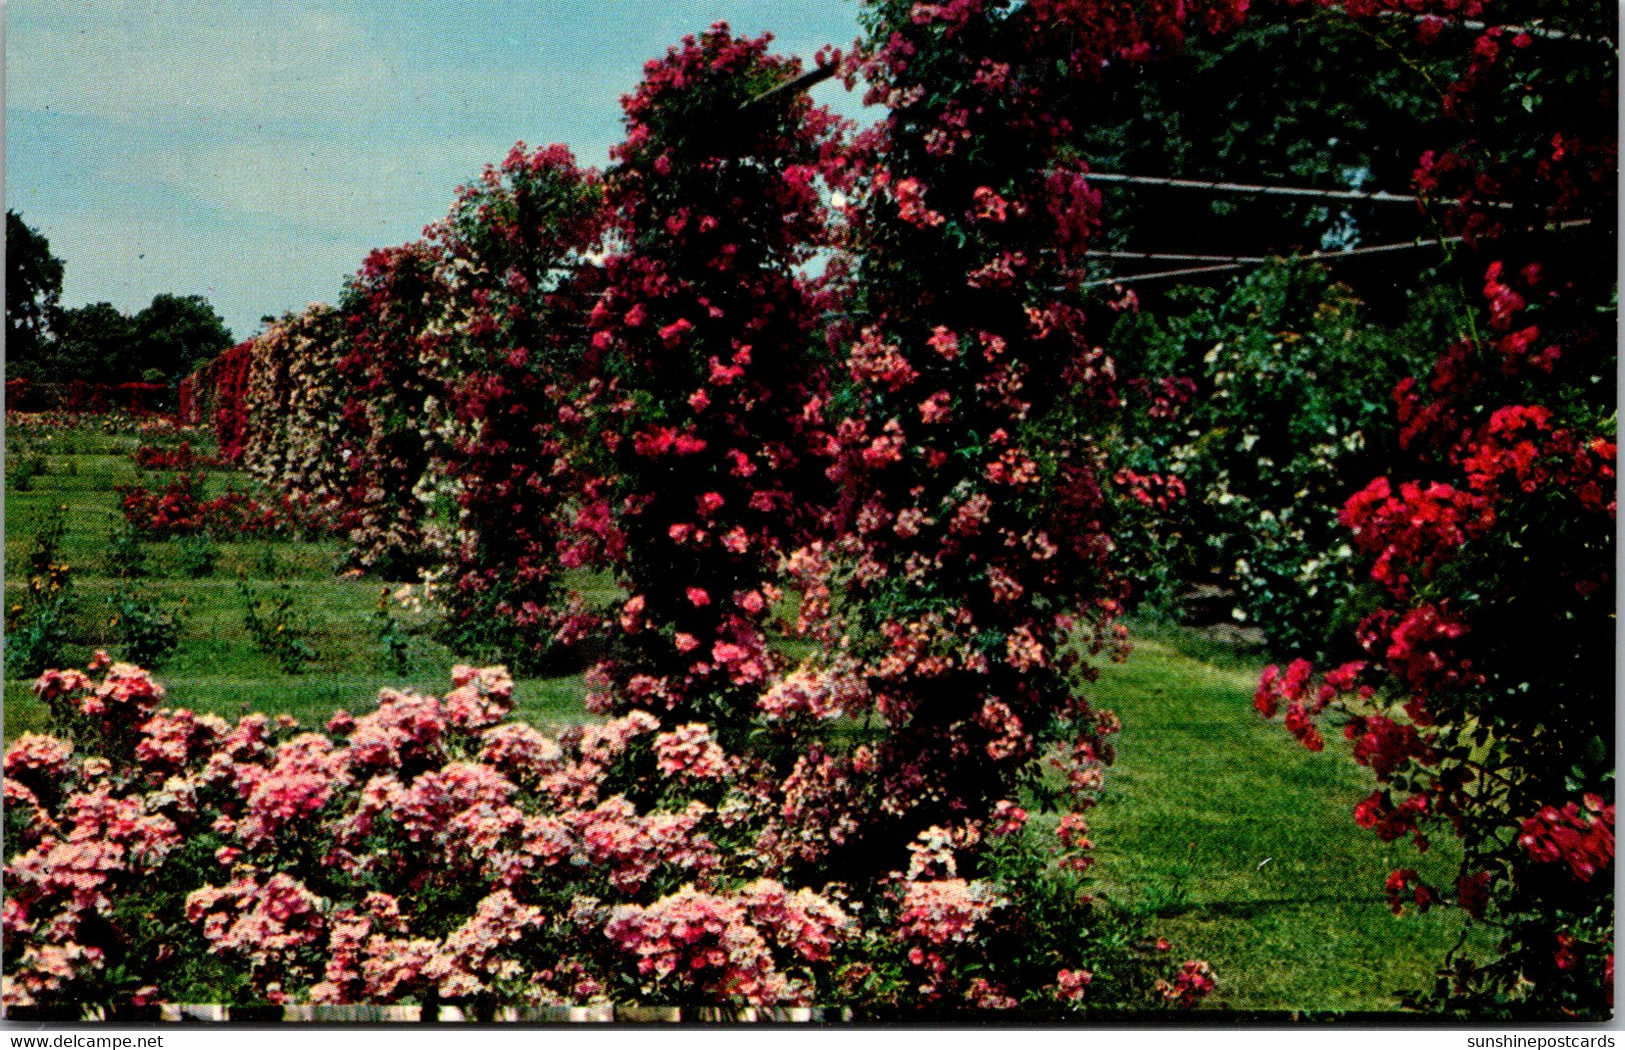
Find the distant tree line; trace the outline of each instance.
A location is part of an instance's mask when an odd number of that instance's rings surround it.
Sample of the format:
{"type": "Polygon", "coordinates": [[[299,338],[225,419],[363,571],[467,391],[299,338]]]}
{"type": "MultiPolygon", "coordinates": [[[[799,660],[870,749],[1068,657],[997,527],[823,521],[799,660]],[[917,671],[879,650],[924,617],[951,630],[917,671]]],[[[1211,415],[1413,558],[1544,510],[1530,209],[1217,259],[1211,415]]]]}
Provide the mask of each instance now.
{"type": "Polygon", "coordinates": [[[15,211],[6,211],[6,378],[48,383],[82,379],[105,383],[148,382],[172,384],[234,342],[229,328],[203,296],[159,293],[145,309],[128,316],[106,301],[65,309],[59,305],[65,264],[51,253],[47,238],[24,222],[15,211]]]}

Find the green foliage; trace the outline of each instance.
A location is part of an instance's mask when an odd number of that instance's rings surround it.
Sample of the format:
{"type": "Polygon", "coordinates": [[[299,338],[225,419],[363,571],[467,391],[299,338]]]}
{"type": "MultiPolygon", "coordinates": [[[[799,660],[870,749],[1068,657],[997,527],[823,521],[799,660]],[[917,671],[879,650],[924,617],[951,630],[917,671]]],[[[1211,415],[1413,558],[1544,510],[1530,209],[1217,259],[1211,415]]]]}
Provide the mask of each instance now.
{"type": "Polygon", "coordinates": [[[7,487],[19,492],[26,492],[31,490],[35,479],[47,472],[45,458],[36,452],[28,452],[18,457],[7,478],[7,487]]]}
{"type": "Polygon", "coordinates": [[[267,543],[261,547],[253,567],[256,576],[266,579],[284,579],[287,575],[287,570],[280,558],[274,545],[267,543]]]}
{"type": "Polygon", "coordinates": [[[300,638],[293,594],[287,580],[279,581],[275,595],[262,599],[244,575],[239,575],[237,589],[241,600],[244,627],[258,650],[273,659],[284,674],[296,675],[303,673],[305,664],[316,659],[316,653],[300,638]]]}
{"type": "MultiPolygon", "coordinates": [[[[1141,1012],[1162,992],[1169,1003],[1176,998],[1162,981],[1154,981],[1159,953],[1168,947],[1147,930],[1145,911],[1120,907],[1098,893],[1098,884],[1077,871],[1057,864],[1048,828],[1033,823],[989,840],[979,860],[984,885],[997,896],[996,913],[1020,916],[1019,921],[1005,923],[970,950],[942,944],[923,951],[888,939],[882,932],[891,919],[885,902],[837,968],[835,1002],[857,1004],[865,1021],[921,1017],[922,995],[928,1001],[948,986],[1006,989],[1023,1019],[1060,1019],[1104,1016],[1117,1009],[1141,1012]],[[1083,945],[1092,969],[1075,973],[1077,998],[1064,994],[1062,974],[1083,945]],[[936,976],[921,986],[922,965],[936,976]]],[[[979,1009],[945,995],[923,1015],[937,1020],[977,1016],[979,1009]]]]}
{"type": "Polygon", "coordinates": [[[58,561],[66,531],[65,506],[58,505],[50,510],[37,528],[30,552],[26,591],[21,601],[7,607],[4,655],[5,677],[12,678],[36,676],[48,667],[62,663],[61,653],[69,637],[70,623],[76,609],[70,565],[58,561]]]}
{"type": "Polygon", "coordinates": [[[1197,870],[1189,855],[1194,853],[1195,843],[1191,842],[1187,856],[1171,865],[1166,872],[1144,884],[1133,906],[1134,911],[1149,918],[1165,918],[1181,914],[1189,910],[1194,902],[1192,880],[1197,870]]]}
{"type": "Polygon", "coordinates": [[[389,588],[381,588],[376,610],[370,620],[380,645],[382,669],[403,676],[410,673],[412,666],[411,647],[412,637],[410,631],[391,611],[389,588]]]}
{"type": "Polygon", "coordinates": [[[1182,377],[1195,381],[1190,401],[1171,412],[1148,397],[1131,397],[1118,465],[1181,479],[1186,495],[1165,509],[1124,500],[1123,562],[1143,602],[1169,609],[1191,586],[1204,583],[1235,591],[1234,619],[1263,628],[1272,644],[1298,652],[1325,652],[1348,634],[1347,609],[1357,586],[1352,555],[1336,516],[1343,503],[1397,450],[1389,392],[1435,345],[1426,334],[1446,323],[1447,299],[1419,298],[1408,326],[1392,331],[1372,324],[1360,302],[1321,266],[1301,261],[1276,261],[1233,283],[1228,293],[1196,292],[1189,310],[1162,320],[1138,313],[1121,319],[1112,339],[1145,375],[1182,377]]]}
{"type": "Polygon", "coordinates": [[[100,302],[64,310],[52,309],[49,332],[40,336],[29,353],[24,374],[31,378],[52,382],[83,380],[98,382],[175,382],[232,342],[231,333],[209,303],[202,296],[178,296],[160,292],[148,306],[132,316],[124,313],[110,303],[100,302]]]}
{"type": "Polygon", "coordinates": [[[58,561],[66,533],[66,519],[67,505],[57,504],[48,509],[36,525],[33,542],[29,554],[29,570],[32,575],[41,575],[49,571],[52,564],[58,561]]]}
{"type": "Polygon", "coordinates": [[[108,535],[104,558],[107,574],[113,577],[130,579],[148,576],[147,552],[137,531],[128,521],[115,526],[108,535]]]}
{"type": "MultiPolygon", "coordinates": [[[[1457,48],[1441,48],[1412,64],[1395,62],[1392,44],[1416,34],[1408,19],[1362,23],[1319,5],[1252,5],[1237,30],[1212,38],[1192,33],[1179,52],[1149,67],[1129,62],[1106,69],[1100,103],[1080,125],[1075,146],[1096,171],[1320,188],[1407,192],[1418,157],[1438,145],[1438,97],[1462,64],[1457,48]]],[[[1395,203],[1219,193],[1150,186],[1103,185],[1102,247],[1152,252],[1270,255],[1411,240],[1425,229],[1414,209],[1395,203]]],[[[1419,274],[1437,263],[1437,255],[1417,252],[1346,265],[1339,274],[1382,311],[1402,307],[1407,281],[1396,281],[1396,273],[1419,274]]],[[[1155,297],[1160,285],[1139,285],[1142,297],[1155,297]]]]}
{"type": "Polygon", "coordinates": [[[167,609],[163,603],[142,591],[132,587],[118,591],[106,598],[112,614],[109,626],[114,630],[119,654],[127,661],[149,669],[161,666],[179,645],[187,612],[185,599],[177,606],[167,609]]]}
{"type": "Polygon", "coordinates": [[[75,380],[120,381],[135,375],[129,364],[136,356],[135,333],[131,319],[110,303],[100,302],[64,310],[55,328],[48,369],[42,377],[58,383],[75,380]]]}
{"type": "Polygon", "coordinates": [[[219,555],[219,548],[213,539],[206,532],[178,537],[175,542],[177,555],[176,564],[183,576],[192,579],[203,579],[212,575],[219,555]]]}
{"type": "Polygon", "coordinates": [[[59,564],[42,576],[30,576],[25,600],[7,610],[16,618],[15,625],[7,625],[5,655],[5,677],[17,678],[36,676],[48,667],[62,662],[60,655],[69,637],[69,624],[75,610],[70,567],[59,564]]]}
{"type": "Polygon", "coordinates": [[[203,296],[183,296],[161,293],[131,321],[138,359],[131,366],[140,369],[143,379],[148,372],[159,374],[161,381],[176,381],[233,344],[232,334],[222,319],[203,296]]]}
{"type": "Polygon", "coordinates": [[[1156,950],[1142,918],[1097,896],[1098,884],[1078,872],[1057,867],[1038,827],[1028,826],[1018,833],[993,840],[986,859],[991,879],[1026,914],[1025,924],[1011,932],[1011,944],[1001,947],[1016,963],[1026,979],[1014,983],[1021,990],[1023,1013],[1066,1013],[1066,1007],[1057,1007],[1052,989],[1057,969],[1066,957],[1077,954],[1076,944],[1090,944],[1087,954],[1095,968],[1087,997],[1095,1006],[1132,1005],[1142,1010],[1151,993],[1149,958],[1156,950]]]}
{"type": "Polygon", "coordinates": [[[63,277],[63,262],[51,254],[48,239],[25,223],[16,212],[7,210],[6,222],[6,378],[34,378],[38,376],[45,337],[57,312],[63,277]]]}

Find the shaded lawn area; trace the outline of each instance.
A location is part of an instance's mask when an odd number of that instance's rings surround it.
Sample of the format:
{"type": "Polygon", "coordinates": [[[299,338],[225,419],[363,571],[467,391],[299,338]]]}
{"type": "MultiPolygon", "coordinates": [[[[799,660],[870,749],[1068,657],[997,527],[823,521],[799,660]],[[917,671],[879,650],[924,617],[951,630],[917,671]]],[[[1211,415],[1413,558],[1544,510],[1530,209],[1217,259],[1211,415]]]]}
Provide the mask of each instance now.
{"type": "Polygon", "coordinates": [[[1217,666],[1181,652],[1178,643],[1141,639],[1126,663],[1106,667],[1091,696],[1123,718],[1117,763],[1108,775],[1106,801],[1088,814],[1098,849],[1097,875],[1110,897],[1151,914],[1152,931],[1174,942],[1177,955],[1207,959],[1219,977],[1213,1006],[1237,1010],[1382,1011],[1400,1008],[1398,993],[1431,986],[1434,971],[1462,930],[1463,915],[1452,909],[1394,917],[1382,891],[1388,872],[1414,866],[1432,881],[1454,885],[1455,843],[1440,842],[1422,856],[1406,841],[1386,845],[1352,822],[1352,807],[1373,788],[1370,771],[1354,764],[1337,736],[1320,755],[1305,750],[1276,722],[1265,722],[1251,706],[1258,666],[1217,666]]]}

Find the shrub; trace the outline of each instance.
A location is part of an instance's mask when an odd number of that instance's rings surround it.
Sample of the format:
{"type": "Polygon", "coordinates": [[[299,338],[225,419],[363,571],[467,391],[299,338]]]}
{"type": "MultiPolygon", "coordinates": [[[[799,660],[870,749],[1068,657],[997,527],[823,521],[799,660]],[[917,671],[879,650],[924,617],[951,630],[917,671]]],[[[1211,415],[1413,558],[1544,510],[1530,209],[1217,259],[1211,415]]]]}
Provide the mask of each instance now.
{"type": "Polygon", "coordinates": [[[336,367],[345,394],[338,445],[345,471],[346,507],[357,564],[392,580],[412,580],[444,558],[443,547],[424,531],[425,516],[447,508],[427,506],[418,496],[432,453],[436,409],[442,390],[441,362],[451,335],[436,328],[448,292],[435,247],[425,239],[402,246],[374,251],[345,288],[341,301],[345,338],[336,367]]]}
{"type": "Polygon", "coordinates": [[[65,563],[46,564],[42,571],[30,572],[22,601],[8,608],[4,652],[5,676],[10,679],[25,678],[37,675],[47,667],[60,662],[70,635],[70,624],[77,607],[73,592],[71,567],[65,563]]]}
{"type": "Polygon", "coordinates": [[[499,1005],[617,1003],[758,1005],[851,1004],[864,1018],[1009,1009],[1056,1017],[1090,1006],[1186,1003],[1212,982],[1200,966],[1177,967],[1081,896],[1077,874],[1056,874],[1012,807],[992,826],[996,875],[974,879],[954,872],[960,842],[939,831],[915,843],[914,861],[867,896],[780,881],[773,840],[761,834],[782,798],[761,797],[750,783],[751,762],[721,752],[699,726],[666,726],[644,711],[551,737],[509,719],[513,682],[500,668],[456,667],[443,698],[385,689],[371,711],[335,714],[324,732],[254,713],[229,721],[164,706],[165,690],[142,669],[98,656],[88,671],[49,671],[36,686],[62,736],[24,735],[5,752],[7,897],[4,1002],[10,1017],[74,1017],[83,1009],[175,1002],[451,1003],[488,1019],[499,1005]]]}
{"type": "Polygon", "coordinates": [[[193,579],[203,579],[212,575],[219,555],[219,548],[205,532],[180,537],[175,541],[177,566],[185,577],[193,579]]]}
{"type": "Polygon", "coordinates": [[[157,599],[137,589],[125,589],[108,596],[106,602],[112,613],[110,622],[119,651],[130,662],[149,667],[159,667],[178,646],[187,612],[185,600],[177,607],[167,608],[157,599]]]}
{"type": "Polygon", "coordinates": [[[265,543],[260,546],[254,562],[253,569],[255,576],[262,579],[285,579],[288,574],[287,569],[278,553],[277,547],[271,543],[265,543]]]}
{"type": "Polygon", "coordinates": [[[1354,623],[1336,621],[1337,610],[1351,600],[1357,584],[1352,551],[1337,521],[1338,510],[1375,468],[1397,454],[1396,426],[1384,409],[1393,385],[1407,372],[1425,319],[1396,331],[1381,330],[1366,319],[1359,303],[1318,264],[1279,259],[1236,281],[1229,294],[1204,296],[1210,303],[1160,323],[1142,315],[1125,315],[1114,329],[1113,347],[1140,360],[1126,386],[1122,447],[1113,449],[1114,487],[1119,508],[1119,563],[1136,585],[1138,602],[1170,610],[1192,586],[1207,584],[1235,591],[1235,618],[1260,628],[1280,650],[1318,653],[1343,646],[1354,623]]]}
{"type": "Polygon", "coordinates": [[[66,530],[66,505],[56,505],[45,512],[43,518],[37,522],[29,552],[26,588],[21,600],[7,607],[4,653],[5,676],[12,679],[34,677],[52,664],[61,662],[76,604],[72,589],[72,570],[68,564],[58,560],[66,530]]]}
{"type": "Polygon", "coordinates": [[[179,446],[172,448],[142,444],[130,455],[137,466],[145,470],[162,471],[186,471],[223,465],[216,457],[194,453],[189,440],[182,440],[179,446]]]}
{"type": "Polygon", "coordinates": [[[601,502],[593,465],[581,455],[595,422],[589,393],[595,381],[582,330],[602,276],[587,256],[601,241],[606,220],[603,182],[597,172],[578,168],[568,150],[556,145],[529,151],[521,143],[477,182],[462,189],[447,219],[430,231],[448,277],[444,325],[450,332],[444,403],[436,422],[437,438],[422,490],[445,508],[446,558],[435,570],[443,616],[437,633],[455,653],[503,661],[524,674],[559,670],[573,660],[573,645],[595,621],[561,583],[561,570],[586,565],[602,542],[589,531],[602,517],[587,511],[601,502]]]}
{"type": "Polygon", "coordinates": [[[206,475],[181,473],[170,480],[160,493],[142,486],[120,485],[117,489],[125,519],[134,534],[146,538],[157,539],[206,533],[220,540],[318,530],[318,526],[305,519],[291,501],[285,498],[279,505],[267,505],[238,490],[229,489],[215,497],[205,498],[206,475]]]}
{"type": "Polygon", "coordinates": [[[7,479],[7,484],[14,492],[30,492],[35,480],[48,472],[45,457],[35,452],[27,452],[14,458],[14,465],[7,479]]]}
{"type": "Polygon", "coordinates": [[[223,353],[204,369],[214,406],[213,421],[216,444],[221,460],[234,464],[241,457],[247,436],[248,410],[247,393],[253,343],[250,339],[223,353]]]}
{"type": "Polygon", "coordinates": [[[399,675],[408,675],[412,666],[411,650],[412,636],[410,631],[392,611],[390,590],[386,587],[381,589],[376,611],[371,618],[374,631],[380,645],[383,669],[399,675]]]}
{"type": "Polygon", "coordinates": [[[1079,660],[1114,646],[1121,588],[1109,577],[1097,434],[1110,396],[1111,362],[1084,340],[1082,313],[1056,291],[1073,281],[1096,222],[1098,198],[1064,144],[1070,116],[1083,113],[1102,64],[1175,46],[1188,25],[1217,29],[1240,18],[1239,6],[1213,4],[1095,19],[1090,4],[940,5],[887,2],[866,11],[868,98],[888,106],[873,155],[862,159],[848,220],[857,261],[849,324],[832,332],[850,381],[828,408],[841,455],[834,474],[849,495],[844,534],[795,554],[810,622],[826,616],[814,665],[762,699],[760,706],[784,725],[842,714],[871,726],[870,740],[828,739],[827,751],[804,752],[794,775],[817,802],[806,810],[842,815],[837,827],[797,811],[786,829],[825,870],[854,874],[885,866],[898,848],[932,827],[959,828],[1024,789],[1080,825],[1112,754],[1113,715],[1092,709],[1080,690],[1090,671],[1079,660]],[[1044,758],[1055,757],[1065,773],[1060,790],[1042,774],[1044,758]]]}
{"type": "Polygon", "coordinates": [[[239,575],[237,589],[243,605],[243,620],[245,628],[258,651],[272,658],[283,673],[295,675],[303,673],[305,664],[317,658],[316,654],[299,635],[299,618],[295,611],[296,601],[286,580],[277,584],[274,596],[262,598],[244,575],[239,575]]]}
{"type": "Polygon", "coordinates": [[[336,366],[345,349],[343,320],[333,308],[315,303],[302,312],[285,314],[252,341],[247,396],[248,412],[242,463],[245,469],[295,505],[345,531],[355,523],[344,518],[349,478],[345,456],[343,407],[346,395],[336,366]]]}
{"type": "Polygon", "coordinates": [[[817,288],[795,272],[825,235],[817,185],[833,117],[798,94],[748,115],[734,134],[719,134],[705,114],[729,114],[799,73],[799,63],[770,54],[766,39],[739,38],[720,25],[651,63],[637,92],[625,99],[628,141],[617,149],[608,187],[626,249],[606,259],[607,287],[591,318],[593,351],[604,358],[600,418],[615,431],[603,441],[612,486],[597,512],[616,508],[625,554],[615,565],[629,592],[619,611],[619,656],[599,670],[612,687],[588,698],[594,710],[648,709],[707,720],[727,747],[736,744],[777,661],[765,633],[777,598],[778,559],[816,519],[830,440],[823,413],[828,378],[812,337],[821,301],[817,288]]]}
{"type": "Polygon", "coordinates": [[[30,574],[43,576],[58,562],[63,540],[66,533],[66,504],[58,504],[45,511],[42,518],[37,521],[34,536],[28,556],[30,574]]]}
{"type": "Polygon", "coordinates": [[[130,522],[126,521],[122,527],[116,527],[109,533],[104,556],[105,570],[109,576],[117,578],[138,578],[148,574],[147,554],[138,531],[130,522]]]}

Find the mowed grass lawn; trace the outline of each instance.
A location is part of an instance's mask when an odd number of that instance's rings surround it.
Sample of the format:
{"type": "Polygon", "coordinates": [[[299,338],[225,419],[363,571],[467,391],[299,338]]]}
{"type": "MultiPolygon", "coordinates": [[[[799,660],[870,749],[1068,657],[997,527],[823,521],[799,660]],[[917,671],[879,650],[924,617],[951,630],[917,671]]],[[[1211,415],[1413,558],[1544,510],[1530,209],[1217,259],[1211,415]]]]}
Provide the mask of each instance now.
{"type": "MultiPolygon", "coordinates": [[[[1149,915],[1151,930],[1171,940],[1179,958],[1205,958],[1218,974],[1219,988],[1207,1010],[1384,1012],[1398,1009],[1397,991],[1422,987],[1461,930],[1453,911],[1395,918],[1382,895],[1382,879],[1395,867],[1417,867],[1440,878],[1454,862],[1447,842],[1420,857],[1405,843],[1385,846],[1351,823],[1351,807],[1369,788],[1369,776],[1332,745],[1326,754],[1312,755],[1250,708],[1260,662],[1223,651],[1207,652],[1193,635],[1164,631],[1141,636],[1126,663],[1106,667],[1090,693],[1097,705],[1118,711],[1124,724],[1105,802],[1088,815],[1099,850],[1095,876],[1107,897],[1149,915]]],[[[405,676],[392,672],[374,622],[382,580],[338,578],[339,544],[292,541],[221,543],[215,571],[203,580],[182,577],[172,541],[145,544],[151,574],[134,585],[171,608],[184,601],[189,612],[180,648],[156,670],[172,704],[232,716],[247,710],[292,714],[308,725],[320,726],[337,707],[364,712],[383,685],[444,692],[455,654],[421,636],[413,638],[411,671],[405,676]],[[295,600],[296,625],[318,658],[292,676],[254,648],[244,628],[238,573],[264,598],[285,585],[295,600]]],[[[132,585],[107,574],[107,538],[117,524],[116,485],[136,482],[135,436],[82,432],[9,436],[5,517],[5,589],[8,608],[21,601],[33,536],[52,506],[67,505],[62,557],[72,566],[78,609],[62,662],[82,666],[96,646],[116,650],[107,596],[132,585]],[[45,472],[19,493],[12,485],[20,438],[43,457],[45,472]]],[[[518,682],[517,716],[542,726],[582,720],[580,675],[518,682]]],[[[4,738],[45,729],[44,709],[8,670],[4,688],[4,738]]],[[[241,473],[210,471],[210,488],[253,487],[241,473]]],[[[155,487],[165,476],[146,472],[142,482],[155,487]]]]}
{"type": "Polygon", "coordinates": [[[1352,823],[1352,805],[1371,790],[1370,772],[1354,764],[1336,739],[1320,755],[1309,752],[1288,735],[1278,721],[1266,722],[1251,707],[1260,667],[1223,657],[1218,664],[1200,658],[1201,645],[1168,631],[1162,641],[1140,638],[1126,663],[1105,668],[1092,696],[1118,713],[1124,726],[1105,801],[1088,815],[1098,848],[1098,874],[1109,896],[1151,914],[1151,930],[1172,941],[1181,955],[1209,960],[1220,980],[1212,1005],[1235,1010],[1388,1012],[1400,1008],[1398,993],[1431,985],[1433,972],[1462,931],[1462,913],[1448,910],[1394,917],[1383,893],[1384,878],[1397,867],[1415,867],[1437,884],[1452,885],[1458,853],[1445,841],[1420,856],[1408,842],[1385,844],[1352,823]]]}
{"type": "MultiPolygon", "coordinates": [[[[321,725],[337,707],[366,707],[383,685],[439,692],[446,690],[455,655],[420,633],[412,639],[409,674],[395,674],[374,620],[384,580],[340,578],[338,569],[343,547],[338,541],[256,540],[217,543],[218,559],[210,576],[190,579],[179,569],[180,545],[174,540],[144,543],[148,575],[125,581],[110,575],[108,538],[122,522],[117,486],[130,483],[160,489],[175,473],[139,471],[129,455],[143,442],[138,437],[78,431],[24,439],[43,459],[45,470],[21,493],[11,484],[21,457],[16,439],[8,435],[5,517],[5,594],[8,611],[22,601],[34,536],[54,508],[65,507],[66,531],[58,561],[70,565],[76,609],[62,656],[66,664],[81,667],[98,647],[119,655],[110,596],[133,590],[169,609],[186,607],[181,646],[155,669],[174,704],[231,716],[248,709],[291,714],[308,724],[321,725]],[[264,615],[271,601],[286,592],[293,600],[293,629],[316,655],[299,675],[284,674],[272,657],[257,650],[244,625],[245,600],[239,590],[239,572],[245,575],[264,615]]],[[[520,717],[541,724],[580,720],[582,685],[579,677],[552,680],[522,679],[515,688],[520,717]]],[[[8,667],[5,684],[5,738],[43,727],[44,708],[32,699],[29,682],[16,680],[8,667]]],[[[258,491],[246,473],[209,469],[207,491],[211,496],[229,487],[258,491]]],[[[421,620],[390,603],[401,622],[421,620]]],[[[585,580],[584,589],[602,588],[598,581],[585,580]]]]}

